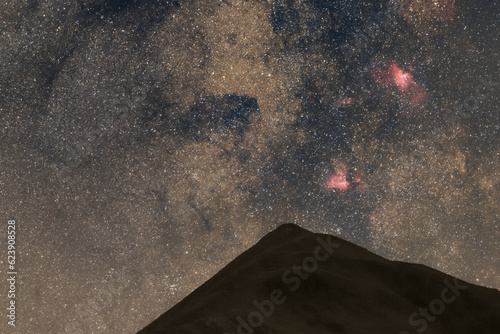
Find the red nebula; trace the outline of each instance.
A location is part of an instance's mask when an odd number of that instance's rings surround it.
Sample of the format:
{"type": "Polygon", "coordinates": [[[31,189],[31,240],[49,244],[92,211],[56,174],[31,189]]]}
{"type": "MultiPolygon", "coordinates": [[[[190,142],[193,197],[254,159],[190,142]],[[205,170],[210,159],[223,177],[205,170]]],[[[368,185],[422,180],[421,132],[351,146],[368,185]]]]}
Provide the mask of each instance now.
{"type": "Polygon", "coordinates": [[[402,93],[405,89],[407,89],[410,84],[410,83],[414,82],[411,74],[410,73],[406,73],[396,64],[391,64],[388,69],[390,77],[392,77],[398,88],[402,93]]]}
{"type": "Polygon", "coordinates": [[[342,192],[348,189],[350,185],[350,183],[347,179],[347,168],[346,164],[342,163],[339,163],[336,167],[336,173],[328,178],[326,182],[326,186],[331,189],[338,190],[342,192]]]}
{"type": "Polygon", "coordinates": [[[413,105],[417,105],[424,101],[425,95],[425,90],[415,82],[413,76],[410,72],[405,72],[395,61],[391,61],[386,64],[378,65],[373,68],[371,72],[371,75],[376,84],[386,89],[388,93],[394,92],[400,95],[402,100],[413,105]]]}
{"type": "Polygon", "coordinates": [[[358,191],[362,191],[366,188],[365,177],[364,173],[360,170],[356,168],[352,168],[344,161],[334,163],[335,169],[335,173],[328,176],[326,180],[325,185],[327,188],[341,193],[349,189],[358,191]]]}
{"type": "Polygon", "coordinates": [[[336,173],[329,178],[326,183],[327,187],[338,190],[343,191],[347,190],[350,184],[346,179],[346,175],[340,174],[341,173],[336,173]]]}

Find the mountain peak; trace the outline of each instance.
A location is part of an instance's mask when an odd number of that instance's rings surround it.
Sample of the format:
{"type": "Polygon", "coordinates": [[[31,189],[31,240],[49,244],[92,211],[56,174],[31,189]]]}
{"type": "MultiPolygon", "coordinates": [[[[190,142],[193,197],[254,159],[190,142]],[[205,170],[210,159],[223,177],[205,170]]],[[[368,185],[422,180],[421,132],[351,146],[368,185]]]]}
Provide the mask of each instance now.
{"type": "Polygon", "coordinates": [[[284,224],[265,236],[255,245],[239,256],[204,284],[179,303],[142,330],[138,334],[182,333],[227,334],[342,333],[376,334],[398,333],[402,334],[417,333],[485,333],[497,334],[500,327],[500,292],[464,282],[438,271],[425,266],[387,260],[347,241],[330,235],[313,233],[293,224],[284,224]]]}

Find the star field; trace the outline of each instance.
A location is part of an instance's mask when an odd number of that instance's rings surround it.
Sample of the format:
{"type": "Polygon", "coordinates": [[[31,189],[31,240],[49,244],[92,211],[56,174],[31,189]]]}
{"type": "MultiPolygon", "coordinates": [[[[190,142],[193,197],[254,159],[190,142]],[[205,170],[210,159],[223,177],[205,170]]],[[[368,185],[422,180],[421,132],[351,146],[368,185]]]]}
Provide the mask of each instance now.
{"type": "MultiPolygon", "coordinates": [[[[284,223],[294,223],[312,231],[337,235],[390,259],[421,263],[476,284],[500,289],[500,165],[499,60],[498,25],[500,10],[496,1],[435,0],[339,1],[300,0],[144,1],[54,1],[1,2],[0,7],[0,137],[0,220],[4,227],[11,218],[17,221],[18,308],[16,329],[7,325],[2,311],[1,333],[135,333],[168,309],[269,232],[284,223]]],[[[6,247],[2,246],[0,264],[6,272],[6,247]]]]}

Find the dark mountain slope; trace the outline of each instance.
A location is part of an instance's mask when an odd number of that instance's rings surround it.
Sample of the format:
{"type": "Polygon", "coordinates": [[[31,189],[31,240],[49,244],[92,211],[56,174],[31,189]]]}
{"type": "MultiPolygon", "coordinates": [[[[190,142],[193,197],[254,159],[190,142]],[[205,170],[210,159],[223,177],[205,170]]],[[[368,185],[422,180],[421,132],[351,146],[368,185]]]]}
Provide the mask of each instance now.
{"type": "Polygon", "coordinates": [[[295,225],[286,224],[265,236],[261,241],[238,257],[217,274],[179,303],[142,330],[138,334],[168,333],[183,334],[255,333],[278,334],[313,333],[317,334],[330,333],[384,334],[393,333],[448,333],[461,334],[500,333],[500,292],[464,282],[426,266],[386,260],[360,247],[336,237],[312,233],[295,225]]]}

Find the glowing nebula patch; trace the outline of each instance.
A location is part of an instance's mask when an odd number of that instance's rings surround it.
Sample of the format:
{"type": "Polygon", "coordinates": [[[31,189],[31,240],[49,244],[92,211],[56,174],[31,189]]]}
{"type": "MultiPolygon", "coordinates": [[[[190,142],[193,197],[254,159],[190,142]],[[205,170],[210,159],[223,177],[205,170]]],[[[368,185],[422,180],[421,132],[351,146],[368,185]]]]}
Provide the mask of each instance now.
{"type": "Polygon", "coordinates": [[[405,71],[394,61],[389,61],[389,62],[376,65],[372,70],[371,73],[372,78],[378,86],[386,90],[387,93],[398,95],[402,101],[412,105],[420,105],[424,100],[426,95],[423,87],[416,83],[411,72],[412,68],[410,66],[409,71],[405,71]]]}
{"type": "Polygon", "coordinates": [[[350,184],[346,179],[346,175],[342,173],[337,173],[329,177],[326,183],[327,187],[331,189],[340,190],[338,191],[343,191],[347,190],[350,184]]]}
{"type": "Polygon", "coordinates": [[[366,186],[364,174],[363,172],[356,168],[351,168],[344,160],[339,162],[333,162],[332,165],[334,169],[334,173],[328,173],[326,179],[324,183],[327,189],[335,191],[341,193],[349,189],[364,190],[366,186]]]}

